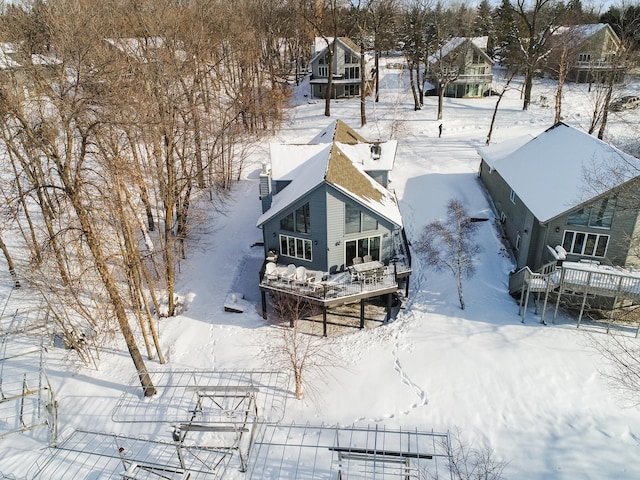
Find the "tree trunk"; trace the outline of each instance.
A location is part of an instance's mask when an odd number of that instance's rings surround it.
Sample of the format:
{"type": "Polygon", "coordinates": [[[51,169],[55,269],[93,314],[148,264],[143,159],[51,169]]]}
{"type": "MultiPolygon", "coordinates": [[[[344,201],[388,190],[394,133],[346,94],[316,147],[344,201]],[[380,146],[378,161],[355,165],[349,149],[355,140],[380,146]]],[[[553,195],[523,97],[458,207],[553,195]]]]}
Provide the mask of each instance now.
{"type": "Polygon", "coordinates": [[[365,59],[365,55],[364,42],[361,42],[360,49],[361,49],[360,62],[360,108],[361,126],[365,126],[367,122],[366,115],[366,97],[367,93],[365,88],[366,86],[365,59]]]}
{"type": "Polygon", "coordinates": [[[414,103],[414,111],[420,110],[421,108],[419,101],[419,100],[416,89],[414,75],[414,65],[412,61],[408,62],[409,70],[410,83],[411,89],[413,95],[414,103]]]}
{"type": "Polygon", "coordinates": [[[375,66],[374,64],[375,72],[375,103],[379,102],[379,52],[380,51],[376,50],[375,55],[375,66]]]}
{"type": "Polygon", "coordinates": [[[528,110],[528,107],[531,101],[531,95],[533,80],[533,67],[528,66],[526,70],[524,87],[524,91],[523,110],[528,110]]]}
{"type": "Polygon", "coordinates": [[[7,262],[8,270],[14,282],[14,288],[20,288],[20,282],[16,273],[14,263],[9,251],[3,239],[2,235],[0,235],[0,247],[7,262]]]}

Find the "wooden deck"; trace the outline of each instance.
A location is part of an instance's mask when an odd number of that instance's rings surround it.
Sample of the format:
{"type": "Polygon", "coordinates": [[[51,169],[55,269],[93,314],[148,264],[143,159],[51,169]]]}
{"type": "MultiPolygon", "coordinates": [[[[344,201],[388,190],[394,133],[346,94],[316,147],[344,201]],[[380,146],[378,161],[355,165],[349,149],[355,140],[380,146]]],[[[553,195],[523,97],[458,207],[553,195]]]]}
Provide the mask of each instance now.
{"type": "MultiPolygon", "coordinates": [[[[384,272],[371,277],[363,276],[355,280],[349,272],[340,272],[333,274],[326,274],[322,282],[299,282],[283,276],[267,276],[262,270],[260,285],[263,315],[266,319],[266,294],[269,293],[290,295],[301,298],[320,307],[323,313],[324,334],[327,330],[327,309],[353,303],[360,302],[360,324],[363,329],[365,323],[364,312],[364,301],[379,297],[386,297],[387,311],[387,322],[391,317],[392,296],[404,288],[407,296],[411,268],[400,261],[385,267],[384,272]]],[[[316,272],[308,272],[311,278],[316,272]]]]}
{"type": "Polygon", "coordinates": [[[527,267],[512,275],[509,282],[511,295],[520,291],[520,306],[525,308],[521,313],[523,320],[526,313],[529,293],[544,294],[544,304],[541,322],[544,323],[548,296],[552,292],[557,294],[556,308],[554,314],[555,319],[559,302],[563,294],[583,295],[583,300],[578,321],[579,327],[588,295],[614,298],[614,303],[620,300],[626,300],[634,302],[640,301],[640,271],[605,265],[600,265],[594,262],[564,262],[560,265],[553,263],[545,266],[538,272],[533,272],[527,267]]]}

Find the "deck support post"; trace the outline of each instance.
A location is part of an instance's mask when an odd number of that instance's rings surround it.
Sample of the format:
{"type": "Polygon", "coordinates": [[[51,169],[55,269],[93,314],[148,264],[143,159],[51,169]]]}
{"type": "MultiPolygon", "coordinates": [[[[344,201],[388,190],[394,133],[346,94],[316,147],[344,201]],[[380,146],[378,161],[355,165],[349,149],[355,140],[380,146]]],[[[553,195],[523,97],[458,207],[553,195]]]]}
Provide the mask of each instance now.
{"type": "Polygon", "coordinates": [[[583,295],[583,299],[582,303],[578,320],[577,324],[577,328],[579,328],[583,314],[586,302],[587,296],[587,292],[586,289],[583,295]]]}
{"type": "MultiPolygon", "coordinates": [[[[523,316],[522,310],[523,308],[523,304],[526,287],[526,283],[527,282],[523,283],[520,295],[520,300],[518,306],[518,315],[523,316]]],[[[524,319],[522,321],[524,324],[524,319]]]]}
{"type": "Polygon", "coordinates": [[[364,321],[365,307],[365,303],[364,298],[360,300],[360,327],[358,328],[363,329],[364,327],[364,321]]]}
{"type": "Polygon", "coordinates": [[[262,318],[266,320],[267,318],[267,313],[266,298],[266,294],[264,290],[261,290],[261,294],[262,314],[262,318]]]}
{"type": "Polygon", "coordinates": [[[526,313],[528,306],[528,302],[530,293],[529,290],[529,286],[527,285],[526,291],[522,316],[521,323],[525,323],[525,319],[526,313]]]}
{"type": "Polygon", "coordinates": [[[613,305],[612,305],[606,330],[606,333],[609,333],[611,322],[612,324],[614,314],[615,306],[618,300],[618,296],[616,296],[613,301],[613,305]]]}
{"type": "Polygon", "coordinates": [[[324,305],[322,309],[323,317],[323,336],[326,337],[327,337],[327,307],[325,306],[324,305]]]}
{"type": "Polygon", "coordinates": [[[392,294],[388,292],[387,296],[386,313],[385,323],[389,322],[391,318],[392,300],[392,294]]]}
{"type": "Polygon", "coordinates": [[[545,292],[545,294],[543,306],[540,323],[544,325],[546,325],[546,321],[544,319],[546,311],[548,301],[549,291],[549,286],[548,283],[545,292]]]}

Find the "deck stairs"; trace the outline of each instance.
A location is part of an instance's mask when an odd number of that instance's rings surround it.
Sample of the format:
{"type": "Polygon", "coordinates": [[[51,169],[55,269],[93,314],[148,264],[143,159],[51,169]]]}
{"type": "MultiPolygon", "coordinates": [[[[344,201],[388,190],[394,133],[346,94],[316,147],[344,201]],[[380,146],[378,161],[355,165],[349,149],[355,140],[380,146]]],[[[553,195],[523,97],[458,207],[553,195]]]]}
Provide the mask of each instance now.
{"type": "MultiPolygon", "coordinates": [[[[541,323],[545,323],[544,318],[549,294],[553,292],[557,295],[556,308],[554,315],[554,320],[557,313],[557,307],[562,294],[582,295],[583,299],[578,326],[580,322],[588,296],[597,296],[614,298],[614,304],[619,300],[625,300],[635,302],[640,302],[640,271],[636,269],[624,269],[620,267],[604,265],[589,261],[569,262],[565,261],[561,263],[552,261],[535,272],[525,267],[511,275],[509,279],[509,292],[513,297],[519,294],[521,310],[524,302],[524,309],[521,313],[524,321],[529,295],[533,293],[538,301],[544,295],[544,304],[541,323]]],[[[537,300],[535,304],[537,314],[537,300]]]]}

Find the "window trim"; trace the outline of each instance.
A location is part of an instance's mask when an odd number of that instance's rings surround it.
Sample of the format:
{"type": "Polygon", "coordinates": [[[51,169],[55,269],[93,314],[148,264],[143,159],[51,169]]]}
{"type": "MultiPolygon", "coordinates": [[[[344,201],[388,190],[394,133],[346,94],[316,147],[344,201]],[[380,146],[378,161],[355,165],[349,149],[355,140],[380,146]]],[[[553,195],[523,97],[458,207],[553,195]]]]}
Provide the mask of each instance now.
{"type": "Polygon", "coordinates": [[[354,235],[371,232],[375,232],[379,231],[380,221],[372,215],[367,211],[363,210],[359,205],[345,202],[344,205],[344,213],[343,232],[345,236],[350,235],[354,235]],[[347,208],[351,208],[359,212],[358,229],[359,230],[347,232],[347,208]],[[369,229],[364,229],[366,223],[365,216],[375,221],[375,228],[369,229]]]}
{"type": "Polygon", "coordinates": [[[279,234],[280,255],[301,260],[312,262],[313,260],[313,243],[311,239],[303,238],[290,235],[279,234]],[[289,239],[293,239],[294,250],[293,255],[290,255],[289,246],[289,239]],[[301,257],[298,253],[298,242],[302,242],[302,248],[301,257]],[[286,251],[283,251],[283,239],[285,239],[287,248],[286,251]],[[307,250],[305,246],[306,243],[308,246],[309,258],[306,258],[305,254],[307,250]]]}
{"type": "Polygon", "coordinates": [[[611,237],[611,235],[607,234],[593,233],[574,230],[564,230],[562,240],[562,245],[566,250],[568,254],[577,255],[584,257],[599,258],[605,258],[607,253],[611,237]],[[575,241],[578,234],[584,235],[581,251],[580,253],[574,252],[575,241]],[[593,248],[594,254],[585,253],[585,249],[588,243],[589,236],[596,236],[593,248]],[[601,238],[606,238],[606,242],[603,254],[601,255],[596,255],[601,238]],[[565,240],[568,233],[573,235],[569,248],[565,247],[565,240]]]}
{"type": "Polygon", "coordinates": [[[353,258],[347,258],[347,252],[348,246],[351,242],[355,243],[356,251],[356,256],[360,256],[361,258],[368,254],[371,255],[371,239],[378,238],[378,257],[376,260],[380,260],[383,250],[382,235],[381,234],[377,235],[372,235],[364,236],[356,238],[352,238],[345,240],[344,245],[344,250],[345,266],[351,266],[352,264],[353,258]],[[367,253],[363,253],[362,255],[357,255],[360,243],[363,239],[367,239],[367,253]]]}

